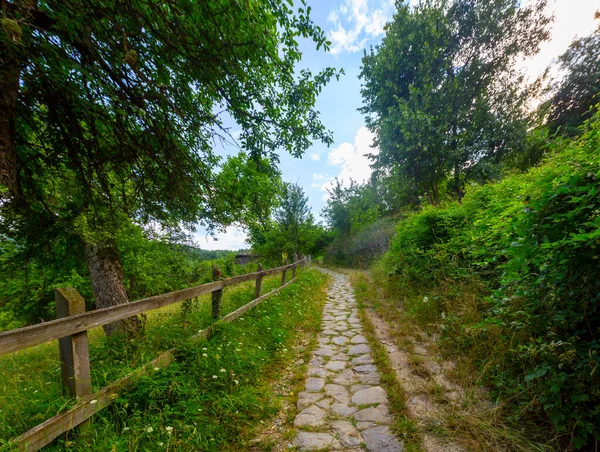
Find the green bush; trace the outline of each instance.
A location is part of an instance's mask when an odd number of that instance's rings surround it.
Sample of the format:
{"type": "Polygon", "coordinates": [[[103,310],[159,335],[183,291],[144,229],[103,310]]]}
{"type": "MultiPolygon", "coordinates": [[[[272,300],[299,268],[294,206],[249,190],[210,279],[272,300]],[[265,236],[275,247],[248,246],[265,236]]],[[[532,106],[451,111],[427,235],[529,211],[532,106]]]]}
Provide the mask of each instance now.
{"type": "Polygon", "coordinates": [[[425,308],[442,323],[448,348],[475,354],[486,380],[493,384],[497,396],[511,404],[513,420],[528,415],[549,421],[570,447],[581,448],[600,438],[600,117],[598,114],[576,141],[556,140],[549,147],[549,155],[541,165],[524,174],[510,174],[498,183],[472,187],[461,204],[449,204],[439,208],[427,207],[399,222],[389,251],[378,265],[379,269],[385,269],[392,285],[402,293],[413,311],[423,310],[423,298],[433,301],[425,308]],[[452,292],[450,285],[460,286],[468,281],[475,283],[479,289],[475,316],[460,303],[461,293],[452,292]]]}

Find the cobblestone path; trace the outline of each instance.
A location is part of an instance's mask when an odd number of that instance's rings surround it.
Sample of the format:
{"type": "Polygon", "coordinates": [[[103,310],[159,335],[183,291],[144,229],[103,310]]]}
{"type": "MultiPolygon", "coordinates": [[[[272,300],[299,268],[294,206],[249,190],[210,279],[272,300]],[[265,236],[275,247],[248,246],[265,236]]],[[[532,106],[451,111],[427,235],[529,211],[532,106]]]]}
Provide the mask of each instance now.
{"type": "Polygon", "coordinates": [[[389,413],[387,393],[380,385],[380,377],[376,369],[367,340],[363,335],[355,299],[347,276],[327,270],[322,270],[331,275],[333,282],[329,289],[328,301],[325,305],[323,321],[324,328],[319,337],[319,348],[314,352],[310,363],[304,391],[298,394],[298,413],[294,422],[299,431],[296,441],[297,448],[302,451],[311,451],[325,449],[333,451],[346,451],[365,450],[377,452],[398,452],[403,450],[403,446],[388,429],[392,419],[389,413]]]}

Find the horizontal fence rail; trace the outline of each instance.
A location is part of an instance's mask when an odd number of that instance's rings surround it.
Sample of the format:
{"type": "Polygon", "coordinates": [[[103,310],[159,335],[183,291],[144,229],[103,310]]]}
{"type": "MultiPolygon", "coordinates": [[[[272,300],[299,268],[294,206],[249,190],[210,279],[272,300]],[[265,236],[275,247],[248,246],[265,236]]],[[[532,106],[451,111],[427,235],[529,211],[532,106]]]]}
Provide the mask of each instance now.
{"type": "Polygon", "coordinates": [[[241,275],[177,291],[150,297],[125,304],[96,310],[9,331],[0,334],[0,356],[81,332],[153,310],[159,309],[175,303],[217,291],[232,285],[285,271],[303,262],[304,260],[279,267],[258,272],[241,275]]]}
{"type": "Polygon", "coordinates": [[[214,323],[192,336],[192,340],[207,339],[216,326],[233,321],[269,297],[295,281],[297,266],[311,264],[310,256],[289,264],[266,270],[259,264],[257,272],[221,279],[219,270],[214,268],[213,275],[214,282],[139,300],[130,303],[83,313],[84,305],[82,297],[72,288],[56,289],[57,312],[62,318],[40,324],[0,333],[0,356],[58,339],[63,371],[63,385],[70,395],[77,398],[77,403],[70,409],[60,413],[10,441],[10,445],[21,451],[36,451],[50,443],[63,433],[84,423],[93,415],[113,402],[115,397],[134,385],[141,377],[152,375],[157,367],[165,367],[175,360],[176,348],[160,353],[156,358],[120,379],[92,394],[89,382],[89,353],[87,341],[87,330],[97,327],[212,292],[214,323]],[[220,318],[220,304],[222,292],[225,287],[255,279],[255,297],[251,302],[220,318]],[[282,282],[280,286],[264,295],[260,294],[263,277],[275,274],[282,272],[282,282]],[[292,279],[286,282],[286,272],[292,269],[292,279]]]}

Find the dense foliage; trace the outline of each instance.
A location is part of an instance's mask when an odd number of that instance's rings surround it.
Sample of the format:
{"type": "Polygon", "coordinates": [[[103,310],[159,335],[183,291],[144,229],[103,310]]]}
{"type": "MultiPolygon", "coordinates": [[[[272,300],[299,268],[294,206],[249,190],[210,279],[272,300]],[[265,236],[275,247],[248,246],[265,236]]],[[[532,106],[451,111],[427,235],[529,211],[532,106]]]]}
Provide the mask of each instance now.
{"type": "Polygon", "coordinates": [[[417,315],[441,325],[450,349],[472,355],[486,381],[491,383],[501,400],[510,400],[513,420],[532,415],[552,423],[570,446],[581,447],[600,436],[600,373],[600,220],[600,115],[597,115],[577,141],[556,140],[543,164],[524,174],[507,176],[501,182],[470,188],[462,205],[450,203],[439,208],[427,207],[399,222],[389,251],[381,263],[396,291],[411,299],[408,303],[417,315]],[[477,306],[464,305],[461,291],[472,291],[477,306]]]}
{"type": "Polygon", "coordinates": [[[366,265],[378,254],[386,253],[372,266],[377,281],[416,326],[442,333],[441,349],[464,367],[456,377],[468,380],[470,385],[488,384],[504,423],[522,426],[533,441],[566,449],[586,449],[600,441],[600,141],[598,31],[575,41],[559,59],[560,77],[548,85],[549,98],[530,116],[523,110],[533,92],[523,86],[513,63],[518,55],[534,53],[545,36],[548,20],[542,12],[543,1],[522,8],[512,1],[421,1],[415,7],[401,3],[381,45],[365,55],[361,77],[365,80],[363,111],[381,152],[373,154],[374,174],[365,185],[334,186],[324,214],[336,237],[325,253],[329,263],[354,267],[366,265]],[[387,242],[384,232],[394,222],[395,232],[387,242]]]}
{"type": "Polygon", "coordinates": [[[519,6],[516,0],[475,1],[469,0],[423,0],[413,5],[397,1],[397,13],[387,27],[382,43],[364,55],[361,77],[364,81],[362,92],[367,125],[376,135],[380,153],[373,157],[375,168],[387,175],[394,168],[417,186],[421,194],[426,194],[430,203],[440,204],[440,186],[447,180],[459,201],[463,195],[464,184],[472,180],[489,180],[490,165],[505,155],[522,150],[526,129],[524,103],[526,99],[515,61],[536,53],[540,42],[547,38],[548,19],[543,13],[544,1],[531,2],[528,6],[519,6]]]}
{"type": "MultiPolygon", "coordinates": [[[[338,72],[328,67],[316,74],[295,68],[301,57],[299,38],[311,40],[318,49],[328,45],[323,31],[310,20],[310,8],[272,0],[246,2],[206,0],[33,2],[3,1],[0,39],[0,232],[34,250],[56,241],[81,242],[74,250],[83,254],[91,279],[98,308],[127,302],[117,240],[121,230],[133,224],[159,224],[163,228],[193,228],[199,223],[221,226],[244,220],[237,216],[249,196],[229,196],[232,183],[219,175],[220,159],[213,149],[217,140],[233,141],[225,122],[234,121],[242,131],[238,142],[254,162],[278,163],[277,152],[284,150],[298,157],[316,140],[329,144],[333,140],[314,107],[318,92],[338,72]]],[[[107,334],[120,327],[137,330],[135,319],[106,329],[107,334]]]]}

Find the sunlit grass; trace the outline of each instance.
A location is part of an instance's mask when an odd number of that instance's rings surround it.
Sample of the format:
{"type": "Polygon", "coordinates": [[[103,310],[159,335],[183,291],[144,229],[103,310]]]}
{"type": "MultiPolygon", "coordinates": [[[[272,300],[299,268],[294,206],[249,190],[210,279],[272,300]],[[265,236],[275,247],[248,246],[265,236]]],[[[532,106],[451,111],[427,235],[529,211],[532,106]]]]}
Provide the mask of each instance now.
{"type": "MultiPolygon", "coordinates": [[[[57,340],[8,355],[0,357],[0,444],[5,444],[8,440],[21,434],[73,404],[72,400],[62,395],[61,376],[57,340]]],[[[101,327],[89,331],[93,392],[118,379],[156,357],[158,353],[179,345],[191,336],[212,323],[211,304],[211,294],[190,301],[179,303],[147,313],[145,333],[143,337],[129,340],[122,337],[113,340],[105,337],[101,327]]],[[[222,301],[222,316],[253,300],[254,295],[254,282],[250,281],[235,286],[227,287],[224,291],[222,301]]],[[[281,281],[280,275],[263,278],[263,294],[279,286],[281,281]]]]}

